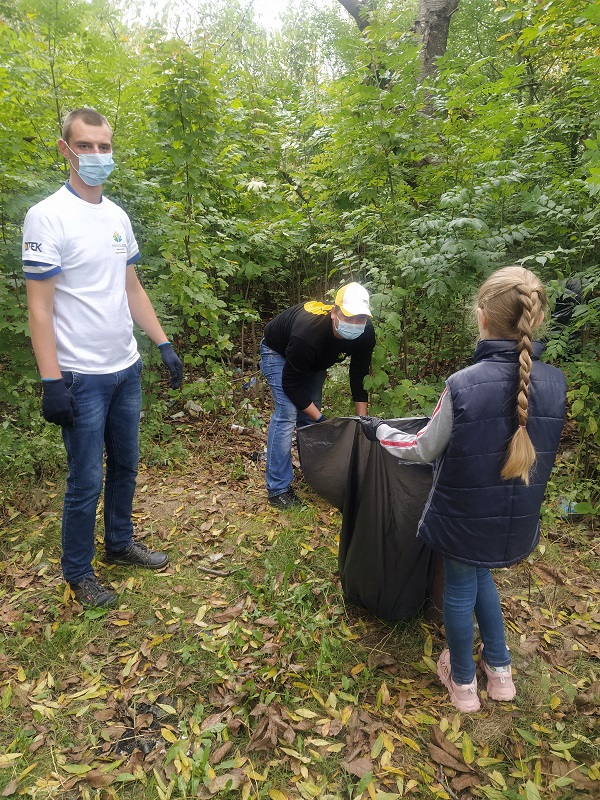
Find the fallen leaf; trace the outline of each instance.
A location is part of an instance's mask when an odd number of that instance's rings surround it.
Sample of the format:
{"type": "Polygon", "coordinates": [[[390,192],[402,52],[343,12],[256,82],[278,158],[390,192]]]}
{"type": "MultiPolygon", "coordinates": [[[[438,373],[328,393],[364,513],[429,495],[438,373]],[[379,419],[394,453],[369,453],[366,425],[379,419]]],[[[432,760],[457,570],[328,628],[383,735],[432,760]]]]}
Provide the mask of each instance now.
{"type": "Polygon", "coordinates": [[[371,760],[365,757],[360,757],[350,761],[342,761],[341,765],[347,772],[360,778],[363,778],[368,773],[372,771],[373,767],[371,760]]]}
{"type": "Polygon", "coordinates": [[[9,797],[15,794],[18,788],[19,784],[18,779],[14,778],[6,785],[2,792],[2,797],[9,797]]]}

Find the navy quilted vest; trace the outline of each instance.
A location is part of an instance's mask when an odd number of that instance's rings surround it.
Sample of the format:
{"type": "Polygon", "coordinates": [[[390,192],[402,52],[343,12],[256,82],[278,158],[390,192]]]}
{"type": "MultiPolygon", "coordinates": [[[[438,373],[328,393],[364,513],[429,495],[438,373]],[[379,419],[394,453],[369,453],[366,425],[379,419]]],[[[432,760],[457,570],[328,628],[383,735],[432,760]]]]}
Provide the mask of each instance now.
{"type": "Polygon", "coordinates": [[[473,365],[452,375],[446,382],[452,397],[454,420],[449,446],[436,465],[433,486],[420,522],[418,535],[433,549],[459,561],[487,567],[503,567],[516,563],[530,554],[538,543],[540,508],[559,444],[565,409],[565,377],[559,369],[538,361],[544,345],[535,341],[529,396],[529,414],[527,429],[537,454],[529,487],[519,479],[502,481],[501,470],[506,458],[508,443],[517,427],[516,400],[519,366],[514,340],[483,340],[477,345],[473,365]]]}

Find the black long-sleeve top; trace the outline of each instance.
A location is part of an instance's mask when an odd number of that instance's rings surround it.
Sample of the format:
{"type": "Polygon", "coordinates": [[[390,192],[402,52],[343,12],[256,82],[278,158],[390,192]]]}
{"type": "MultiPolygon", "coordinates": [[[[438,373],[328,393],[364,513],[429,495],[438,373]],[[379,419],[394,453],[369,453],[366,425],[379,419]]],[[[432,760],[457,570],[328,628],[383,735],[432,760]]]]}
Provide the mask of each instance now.
{"type": "Polygon", "coordinates": [[[317,302],[293,305],[278,315],[265,326],[264,337],[266,345],[286,359],[282,375],[283,390],[298,409],[305,409],[312,403],[311,398],[304,384],[307,373],[322,371],[350,356],[349,376],[352,399],[356,402],[367,402],[369,396],[362,383],[370,368],[372,355],[375,344],[375,334],[371,319],[367,320],[365,331],[354,340],[345,340],[334,335],[330,312],[333,307],[317,302]]]}

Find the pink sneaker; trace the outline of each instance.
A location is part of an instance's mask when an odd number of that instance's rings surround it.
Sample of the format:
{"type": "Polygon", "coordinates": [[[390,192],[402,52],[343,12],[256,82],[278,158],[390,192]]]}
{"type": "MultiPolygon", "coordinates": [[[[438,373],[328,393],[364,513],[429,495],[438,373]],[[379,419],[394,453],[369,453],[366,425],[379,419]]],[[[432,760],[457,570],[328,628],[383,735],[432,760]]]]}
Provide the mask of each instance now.
{"type": "Polygon", "coordinates": [[[458,711],[468,713],[477,712],[480,708],[480,702],[477,693],[477,682],[475,677],[471,683],[462,685],[457,684],[452,680],[451,675],[450,653],[448,648],[442,651],[437,663],[437,673],[439,678],[442,683],[448,690],[451,702],[458,711]]]}
{"type": "Polygon", "coordinates": [[[489,697],[494,700],[501,701],[510,701],[516,696],[516,688],[512,676],[511,666],[499,667],[491,667],[485,661],[483,655],[483,644],[480,649],[480,664],[482,671],[487,676],[487,692],[489,697]]]}

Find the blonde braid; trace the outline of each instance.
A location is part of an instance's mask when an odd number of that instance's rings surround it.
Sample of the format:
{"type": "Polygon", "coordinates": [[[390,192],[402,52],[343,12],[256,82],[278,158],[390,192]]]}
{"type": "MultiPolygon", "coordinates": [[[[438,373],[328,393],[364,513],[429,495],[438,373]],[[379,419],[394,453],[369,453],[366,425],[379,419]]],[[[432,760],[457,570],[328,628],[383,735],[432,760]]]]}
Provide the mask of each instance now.
{"type": "Polygon", "coordinates": [[[485,311],[488,321],[488,329],[495,339],[516,339],[519,356],[519,382],[517,394],[517,410],[518,426],[509,443],[506,461],[501,474],[504,480],[519,478],[528,486],[531,470],[536,460],[536,453],[526,428],[529,416],[529,388],[532,365],[532,343],[533,331],[542,321],[547,303],[546,292],[543,285],[534,273],[520,266],[514,265],[496,271],[485,281],[478,293],[477,305],[485,311]]]}
{"type": "Polygon", "coordinates": [[[532,343],[533,321],[535,317],[532,296],[535,292],[530,285],[520,283],[514,287],[518,293],[522,304],[522,312],[516,326],[519,336],[517,347],[519,354],[519,383],[517,395],[517,414],[519,425],[509,444],[507,458],[501,474],[503,479],[510,479],[518,477],[528,486],[530,472],[536,460],[536,453],[526,428],[528,419],[529,389],[533,352],[532,343]]]}

